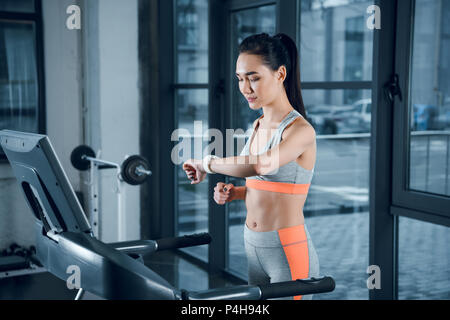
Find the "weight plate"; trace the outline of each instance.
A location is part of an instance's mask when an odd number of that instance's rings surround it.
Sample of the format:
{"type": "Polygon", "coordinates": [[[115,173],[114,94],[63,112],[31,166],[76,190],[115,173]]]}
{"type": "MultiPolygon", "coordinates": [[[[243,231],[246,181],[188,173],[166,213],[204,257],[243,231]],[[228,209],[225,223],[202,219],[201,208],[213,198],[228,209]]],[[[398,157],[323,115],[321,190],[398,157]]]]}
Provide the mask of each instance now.
{"type": "Polygon", "coordinates": [[[138,155],[132,155],[126,159],[123,163],[121,167],[121,175],[123,180],[127,183],[131,185],[139,185],[143,183],[148,179],[148,175],[143,173],[139,174],[136,170],[140,167],[144,170],[149,170],[149,164],[147,160],[143,157],[138,155]]]}
{"type": "Polygon", "coordinates": [[[85,171],[89,169],[91,164],[91,162],[82,158],[84,155],[87,156],[94,158],[96,157],[94,150],[88,146],[84,145],[80,145],[73,150],[71,154],[71,162],[73,166],[77,169],[81,171],[85,171]]]}

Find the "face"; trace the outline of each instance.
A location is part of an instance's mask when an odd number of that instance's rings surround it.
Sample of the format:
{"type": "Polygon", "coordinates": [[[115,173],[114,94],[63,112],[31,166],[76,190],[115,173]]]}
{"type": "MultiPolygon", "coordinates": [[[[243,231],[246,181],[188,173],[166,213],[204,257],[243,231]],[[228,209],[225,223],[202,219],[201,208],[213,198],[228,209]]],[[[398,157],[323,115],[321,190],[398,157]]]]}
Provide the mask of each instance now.
{"type": "Polygon", "coordinates": [[[271,70],[270,68],[263,64],[261,56],[243,53],[239,55],[236,65],[236,75],[238,79],[240,92],[242,93],[247,100],[251,109],[256,110],[271,104],[285,91],[283,83],[286,77],[286,70],[284,66],[282,66],[276,71],[271,70]]]}

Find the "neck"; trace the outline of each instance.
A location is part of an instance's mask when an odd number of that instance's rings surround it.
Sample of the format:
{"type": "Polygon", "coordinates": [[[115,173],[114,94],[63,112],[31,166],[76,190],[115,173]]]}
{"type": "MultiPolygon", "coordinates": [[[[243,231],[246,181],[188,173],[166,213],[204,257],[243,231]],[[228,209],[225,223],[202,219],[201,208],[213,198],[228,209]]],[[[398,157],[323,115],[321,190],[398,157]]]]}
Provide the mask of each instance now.
{"type": "Polygon", "coordinates": [[[264,122],[269,124],[274,123],[278,123],[282,121],[286,115],[294,109],[291,105],[285,93],[268,105],[262,107],[264,116],[264,122]]]}

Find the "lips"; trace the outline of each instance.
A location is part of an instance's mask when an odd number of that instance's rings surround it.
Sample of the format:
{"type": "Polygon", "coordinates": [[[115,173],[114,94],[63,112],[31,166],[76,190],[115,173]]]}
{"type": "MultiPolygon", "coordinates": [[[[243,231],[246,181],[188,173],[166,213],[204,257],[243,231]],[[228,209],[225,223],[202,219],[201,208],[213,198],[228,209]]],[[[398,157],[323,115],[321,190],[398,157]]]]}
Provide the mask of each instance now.
{"type": "Polygon", "coordinates": [[[247,98],[248,102],[251,102],[249,103],[256,101],[256,98],[247,98]]]}

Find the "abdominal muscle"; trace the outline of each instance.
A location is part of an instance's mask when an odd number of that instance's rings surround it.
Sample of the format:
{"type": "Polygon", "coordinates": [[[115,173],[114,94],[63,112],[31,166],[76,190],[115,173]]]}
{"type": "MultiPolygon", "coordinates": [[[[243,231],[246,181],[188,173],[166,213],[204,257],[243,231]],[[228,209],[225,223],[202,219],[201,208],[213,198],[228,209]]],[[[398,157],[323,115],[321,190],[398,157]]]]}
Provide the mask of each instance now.
{"type": "Polygon", "coordinates": [[[261,232],[272,231],[294,226],[304,224],[303,208],[307,195],[302,194],[298,195],[286,194],[248,188],[246,188],[246,193],[245,202],[247,210],[246,224],[248,228],[254,231],[261,232]]]}

